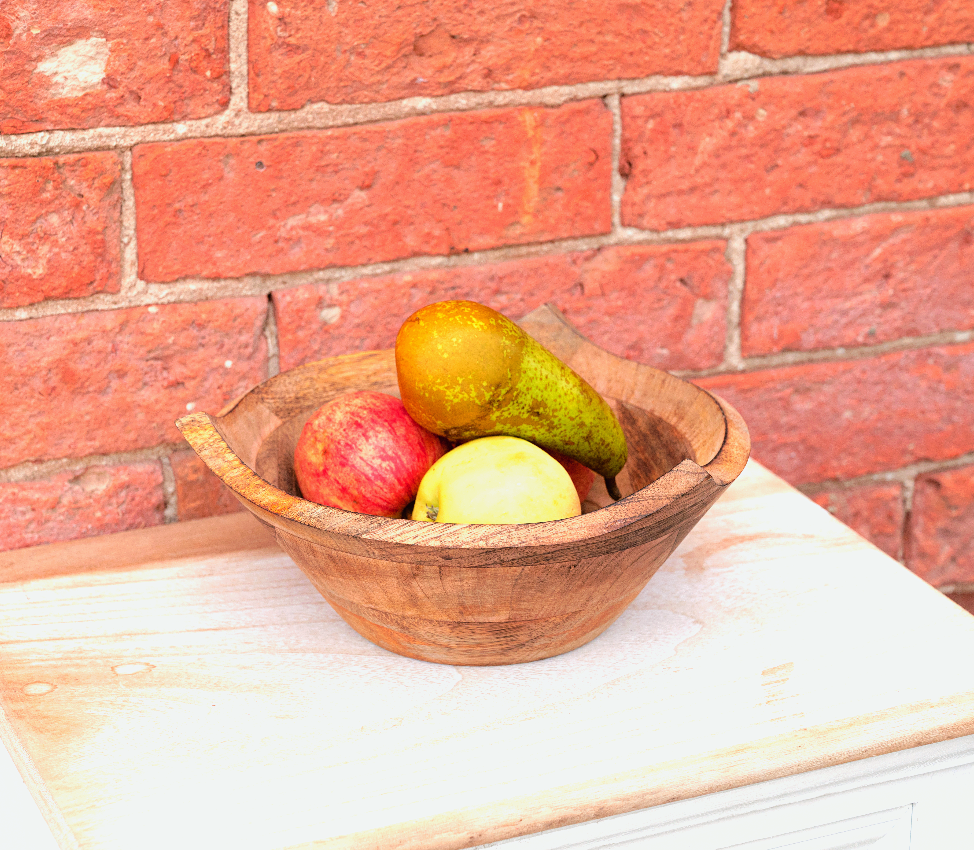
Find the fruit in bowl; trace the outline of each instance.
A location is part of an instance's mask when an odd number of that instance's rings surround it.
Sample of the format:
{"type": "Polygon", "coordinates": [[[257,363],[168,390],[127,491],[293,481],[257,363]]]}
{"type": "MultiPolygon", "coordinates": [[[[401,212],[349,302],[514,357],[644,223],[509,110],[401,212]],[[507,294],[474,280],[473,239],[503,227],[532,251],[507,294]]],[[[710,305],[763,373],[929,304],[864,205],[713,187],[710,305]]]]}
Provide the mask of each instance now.
{"type": "Polygon", "coordinates": [[[454,441],[497,435],[518,437],[575,460],[606,478],[608,489],[615,499],[619,496],[614,480],[625,464],[628,452],[624,433],[614,413],[597,391],[571,368],[506,317],[486,306],[472,301],[442,301],[417,310],[402,324],[396,339],[396,369],[402,401],[409,414],[425,428],[454,441]]]}
{"type": "Polygon", "coordinates": [[[345,394],[318,409],[307,421],[303,428],[294,452],[294,470],[298,485],[304,497],[319,504],[385,517],[399,517],[414,498],[421,480],[433,464],[448,451],[449,445],[445,440],[421,427],[409,416],[400,400],[388,394],[372,391],[358,391],[345,394]]]}
{"type": "Polygon", "coordinates": [[[561,463],[568,473],[575,487],[580,503],[585,503],[596,477],[593,471],[576,460],[556,451],[548,450],[548,453],[561,463]]]}
{"type": "Polygon", "coordinates": [[[581,514],[580,502],[574,483],[565,467],[549,454],[528,441],[512,436],[490,436],[466,442],[441,457],[424,476],[417,492],[412,518],[419,521],[492,524],[533,523],[567,518],[581,514]]]}
{"type": "Polygon", "coordinates": [[[626,462],[625,434],[611,409],[596,391],[574,371],[504,316],[481,303],[445,300],[421,309],[405,320],[396,339],[397,380],[403,401],[375,391],[346,394],[322,407],[305,423],[294,453],[294,472],[303,497],[320,504],[385,517],[398,517],[416,497],[413,519],[455,523],[502,524],[543,522],[578,515],[594,478],[593,466],[606,477],[610,494],[619,497],[614,478],[626,462]],[[447,445],[441,437],[466,443],[439,463],[447,445]]]}

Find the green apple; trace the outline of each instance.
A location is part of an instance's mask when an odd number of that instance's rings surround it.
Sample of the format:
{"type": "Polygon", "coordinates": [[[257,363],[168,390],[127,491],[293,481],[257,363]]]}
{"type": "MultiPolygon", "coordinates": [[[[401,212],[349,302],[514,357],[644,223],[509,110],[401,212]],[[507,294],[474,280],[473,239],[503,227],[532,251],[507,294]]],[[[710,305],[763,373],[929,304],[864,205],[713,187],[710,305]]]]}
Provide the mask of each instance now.
{"type": "Polygon", "coordinates": [[[420,483],[412,516],[414,520],[453,523],[503,524],[540,522],[578,516],[581,512],[577,491],[566,468],[542,449],[524,439],[508,436],[489,436],[467,442],[448,452],[432,465],[420,483]]]}

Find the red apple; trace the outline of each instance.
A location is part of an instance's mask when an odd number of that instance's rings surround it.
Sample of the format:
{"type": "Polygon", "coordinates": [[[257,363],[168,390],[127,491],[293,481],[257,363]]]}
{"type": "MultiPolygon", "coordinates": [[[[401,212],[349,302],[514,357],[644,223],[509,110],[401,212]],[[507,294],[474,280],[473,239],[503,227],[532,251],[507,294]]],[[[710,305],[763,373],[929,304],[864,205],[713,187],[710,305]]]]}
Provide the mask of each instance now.
{"type": "Polygon", "coordinates": [[[550,454],[564,466],[575,486],[580,502],[584,502],[595,480],[596,473],[575,459],[556,451],[548,450],[550,454]]]}
{"type": "Polygon", "coordinates": [[[297,480],[304,498],[321,504],[379,516],[399,517],[406,506],[414,499],[421,480],[427,471],[450,447],[446,441],[418,425],[407,413],[400,400],[390,395],[372,391],[360,391],[346,394],[328,403],[314,413],[304,426],[295,450],[294,467],[297,480]]]}

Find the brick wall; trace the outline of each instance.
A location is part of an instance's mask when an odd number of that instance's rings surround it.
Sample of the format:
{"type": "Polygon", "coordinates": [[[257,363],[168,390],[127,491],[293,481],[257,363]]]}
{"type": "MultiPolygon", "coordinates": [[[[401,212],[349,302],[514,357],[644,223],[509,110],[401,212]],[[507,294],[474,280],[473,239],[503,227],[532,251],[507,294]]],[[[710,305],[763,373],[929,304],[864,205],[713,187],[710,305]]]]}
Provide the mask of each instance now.
{"type": "Polygon", "coordinates": [[[974,10],[969,1],[675,0],[474,4],[328,0],[158,0],[125,9],[106,1],[16,0],[0,8],[0,384],[5,439],[0,444],[0,548],[11,548],[231,511],[236,505],[181,441],[172,421],[189,409],[212,411],[276,371],[337,352],[390,346],[401,319],[426,302],[459,297],[479,299],[515,317],[551,300],[593,341],[622,356],[674,371],[726,396],[750,424],[755,456],[935,585],[959,593],[974,591],[974,10]]]}

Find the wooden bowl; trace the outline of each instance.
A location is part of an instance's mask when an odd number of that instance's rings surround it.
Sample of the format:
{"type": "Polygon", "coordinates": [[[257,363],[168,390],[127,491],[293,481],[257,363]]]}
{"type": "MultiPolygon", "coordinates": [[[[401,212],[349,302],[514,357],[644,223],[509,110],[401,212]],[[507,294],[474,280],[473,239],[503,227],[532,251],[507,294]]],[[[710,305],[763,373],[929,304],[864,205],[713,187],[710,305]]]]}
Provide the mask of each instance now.
{"type": "Polygon", "coordinates": [[[564,653],[595,638],[617,618],[746,464],[750,438],[741,417],[728,403],[670,374],[613,356],[579,336],[552,307],[545,306],[528,315],[520,325],[592,384],[615,409],[628,438],[629,460],[617,479],[624,498],[612,504],[599,480],[582,516],[557,521],[516,525],[452,525],[378,517],[322,506],[300,498],[293,471],[292,453],[304,422],[320,405],[350,390],[369,389],[398,394],[393,350],[349,354],[295,368],[259,385],[215,417],[197,412],[176,422],[189,444],[256,517],[275,530],[277,540],[336,611],[355,630],[378,645],[405,656],[446,664],[491,665],[525,662],[564,653]]]}

